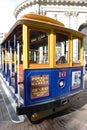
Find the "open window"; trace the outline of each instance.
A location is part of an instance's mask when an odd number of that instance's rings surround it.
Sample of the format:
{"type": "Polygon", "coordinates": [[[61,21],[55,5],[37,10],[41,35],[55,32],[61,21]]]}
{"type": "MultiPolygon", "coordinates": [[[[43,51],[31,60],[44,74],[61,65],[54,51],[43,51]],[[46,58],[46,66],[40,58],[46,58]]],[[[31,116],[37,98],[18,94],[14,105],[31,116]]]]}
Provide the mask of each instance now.
{"type": "Polygon", "coordinates": [[[68,63],[68,35],[60,33],[56,33],[56,62],[57,66],[59,64],[64,64],[68,63]]]}
{"type": "Polygon", "coordinates": [[[29,63],[32,64],[48,64],[48,34],[45,32],[38,30],[32,30],[28,31],[30,32],[30,45],[29,49],[30,47],[29,52],[29,63]]]}
{"type": "Polygon", "coordinates": [[[81,63],[80,59],[81,59],[80,55],[81,57],[81,39],[77,38],[73,38],[72,40],[73,48],[73,65],[75,63],[76,64],[81,63]]]}

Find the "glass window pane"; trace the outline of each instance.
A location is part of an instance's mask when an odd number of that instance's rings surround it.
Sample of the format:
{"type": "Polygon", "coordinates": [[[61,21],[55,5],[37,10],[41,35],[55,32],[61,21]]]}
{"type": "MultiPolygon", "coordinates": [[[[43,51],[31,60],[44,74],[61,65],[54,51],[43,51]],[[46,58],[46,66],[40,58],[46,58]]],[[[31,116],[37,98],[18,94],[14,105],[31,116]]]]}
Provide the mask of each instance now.
{"type": "Polygon", "coordinates": [[[34,64],[38,63],[36,64],[47,64],[48,62],[48,37],[47,33],[40,31],[34,30],[30,30],[30,48],[29,55],[30,63],[34,64]]]}
{"type": "Polygon", "coordinates": [[[56,64],[61,64],[68,63],[68,36],[64,34],[58,33],[56,33],[56,64]]]}
{"type": "Polygon", "coordinates": [[[73,63],[80,63],[80,52],[81,44],[81,40],[77,38],[75,39],[73,39],[73,63]]]}

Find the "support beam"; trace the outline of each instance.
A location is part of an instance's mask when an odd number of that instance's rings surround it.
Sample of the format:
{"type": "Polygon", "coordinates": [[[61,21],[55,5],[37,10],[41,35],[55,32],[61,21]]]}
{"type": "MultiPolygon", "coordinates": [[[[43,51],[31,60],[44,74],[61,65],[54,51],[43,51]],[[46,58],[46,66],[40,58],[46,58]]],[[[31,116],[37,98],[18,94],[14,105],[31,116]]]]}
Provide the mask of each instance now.
{"type": "Polygon", "coordinates": [[[55,40],[56,42],[56,37],[53,31],[54,30],[51,30],[50,39],[50,68],[53,68],[54,67],[55,59],[55,55],[57,55],[53,52],[55,52],[56,45],[55,40]]]}
{"type": "Polygon", "coordinates": [[[8,68],[8,76],[9,86],[11,86],[11,65],[10,60],[11,62],[10,50],[10,40],[8,40],[8,65],[9,63],[8,68]]]}
{"type": "Polygon", "coordinates": [[[84,39],[83,40],[82,38],[81,43],[80,53],[81,65],[84,66],[84,39]]]}
{"type": "Polygon", "coordinates": [[[16,34],[14,34],[14,77],[15,81],[14,79],[15,83],[14,81],[15,94],[16,93],[18,92],[17,85],[17,41],[16,34]]]}
{"type": "Polygon", "coordinates": [[[72,39],[72,35],[70,35],[69,42],[69,51],[68,55],[69,59],[68,57],[69,61],[69,63],[70,67],[72,67],[73,55],[73,46],[72,39]]]}
{"type": "Polygon", "coordinates": [[[29,66],[29,30],[27,26],[28,25],[23,25],[23,33],[22,31],[23,35],[23,69],[27,69],[29,66]]]}

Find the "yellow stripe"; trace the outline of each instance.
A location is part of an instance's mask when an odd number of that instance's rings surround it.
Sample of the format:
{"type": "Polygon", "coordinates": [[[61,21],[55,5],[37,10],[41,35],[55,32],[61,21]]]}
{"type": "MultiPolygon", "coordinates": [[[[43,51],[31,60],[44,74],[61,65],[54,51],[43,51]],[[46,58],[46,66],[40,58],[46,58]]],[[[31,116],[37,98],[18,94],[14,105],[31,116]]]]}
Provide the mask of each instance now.
{"type": "Polygon", "coordinates": [[[69,64],[71,68],[72,66],[72,62],[73,58],[72,60],[73,54],[73,48],[72,39],[72,35],[70,35],[69,42],[69,54],[68,52],[69,56],[68,55],[69,59],[69,64]]]}
{"type": "Polygon", "coordinates": [[[25,26],[23,23],[23,69],[27,69],[29,66],[29,30],[26,24],[25,26]]]}
{"type": "Polygon", "coordinates": [[[81,42],[82,40],[81,44],[80,55],[81,63],[82,67],[84,63],[84,40],[82,38],[81,42]]]}
{"type": "Polygon", "coordinates": [[[16,59],[16,52],[14,52],[14,72],[16,73],[17,72],[17,68],[16,59]]]}
{"type": "Polygon", "coordinates": [[[5,57],[4,50],[6,49],[2,48],[2,63],[3,65],[5,61],[5,57]]]}
{"type": "Polygon", "coordinates": [[[55,60],[54,62],[55,58],[55,48],[56,42],[55,44],[56,38],[56,37],[53,30],[51,30],[50,39],[50,68],[53,68],[54,66],[55,60]]]}

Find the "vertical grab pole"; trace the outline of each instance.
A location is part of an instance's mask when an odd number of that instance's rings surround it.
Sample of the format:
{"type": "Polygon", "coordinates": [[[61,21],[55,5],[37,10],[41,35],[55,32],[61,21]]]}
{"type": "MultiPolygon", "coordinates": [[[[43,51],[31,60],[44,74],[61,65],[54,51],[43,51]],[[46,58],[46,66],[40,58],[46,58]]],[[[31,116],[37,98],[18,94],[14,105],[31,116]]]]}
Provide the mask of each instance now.
{"type": "Polygon", "coordinates": [[[68,58],[69,56],[68,60],[69,58],[69,63],[70,67],[72,67],[73,57],[73,48],[72,37],[72,33],[69,37],[69,51],[68,58]]]}
{"type": "Polygon", "coordinates": [[[19,86],[20,78],[20,45],[18,41],[17,44],[17,50],[18,58],[17,56],[18,66],[18,71],[17,78],[18,80],[17,79],[18,85],[18,106],[20,106],[20,84],[19,86]]]}
{"type": "Polygon", "coordinates": [[[14,37],[14,76],[15,82],[14,83],[15,93],[19,92],[18,91],[17,84],[17,57],[16,59],[17,55],[17,37],[15,32],[14,37]]]}
{"type": "Polygon", "coordinates": [[[2,45],[2,73],[4,78],[4,57],[5,59],[4,53],[4,49],[5,51],[4,45],[2,45]]]}
{"type": "Polygon", "coordinates": [[[8,76],[9,86],[11,86],[11,80],[10,76],[11,70],[10,60],[11,61],[10,57],[11,59],[10,54],[10,48],[11,44],[10,46],[10,40],[8,40],[8,62],[9,60],[8,65],[9,63],[8,68],[8,76]]]}
{"type": "Polygon", "coordinates": [[[10,67],[9,65],[10,69],[10,82],[9,82],[11,86],[11,84],[12,72],[12,46],[10,44],[10,67]]]}
{"type": "Polygon", "coordinates": [[[4,56],[5,54],[5,58],[4,62],[5,60],[5,65],[4,74],[5,80],[6,78],[6,72],[7,68],[6,63],[6,42],[5,45],[5,49],[4,56]]]}
{"type": "Polygon", "coordinates": [[[7,81],[7,73],[8,75],[7,68],[7,63],[8,65],[7,61],[8,57],[7,50],[6,46],[7,48],[7,43],[5,43],[5,78],[7,81]]]}
{"type": "MultiPolygon", "coordinates": [[[[24,82],[26,78],[25,73],[25,68],[26,70],[29,66],[29,44],[30,38],[29,27],[28,26],[23,24],[22,28],[23,27],[22,33],[23,37],[23,64],[24,78],[24,82]]],[[[26,87],[27,87],[24,83],[24,106],[26,103],[26,99],[27,101],[26,96],[28,92],[26,91],[26,87]]]]}
{"type": "Polygon", "coordinates": [[[50,39],[50,67],[53,68],[54,66],[55,60],[54,62],[55,56],[55,52],[54,54],[55,50],[56,42],[55,43],[56,39],[56,36],[53,29],[51,30],[50,39]]]}

